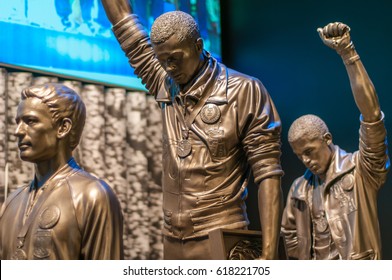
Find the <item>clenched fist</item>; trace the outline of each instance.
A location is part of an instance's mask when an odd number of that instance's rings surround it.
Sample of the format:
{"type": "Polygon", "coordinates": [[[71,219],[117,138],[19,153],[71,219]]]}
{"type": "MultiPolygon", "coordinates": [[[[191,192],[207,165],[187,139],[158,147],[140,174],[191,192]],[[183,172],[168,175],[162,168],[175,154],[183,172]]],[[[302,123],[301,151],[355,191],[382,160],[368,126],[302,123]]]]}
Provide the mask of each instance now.
{"type": "Polygon", "coordinates": [[[324,43],[324,44],[340,53],[346,49],[352,48],[352,44],[350,34],[350,27],[344,23],[338,22],[333,22],[335,23],[330,23],[323,28],[318,28],[317,30],[321,39],[324,43]]]}

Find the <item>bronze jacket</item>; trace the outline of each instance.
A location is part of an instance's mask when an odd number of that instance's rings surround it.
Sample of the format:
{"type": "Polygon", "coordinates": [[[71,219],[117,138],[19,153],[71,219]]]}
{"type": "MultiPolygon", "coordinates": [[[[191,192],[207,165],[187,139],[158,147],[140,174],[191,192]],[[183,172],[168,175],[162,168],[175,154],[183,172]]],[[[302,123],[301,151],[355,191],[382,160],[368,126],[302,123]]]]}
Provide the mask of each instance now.
{"type": "MultiPolygon", "coordinates": [[[[375,123],[367,123],[361,122],[359,150],[353,153],[347,153],[335,145],[335,153],[327,173],[325,191],[323,195],[325,212],[332,238],[338,250],[340,259],[381,259],[381,247],[379,226],[377,210],[377,195],[379,190],[384,183],[390,164],[387,152],[386,130],[383,119],[375,123]]],[[[312,241],[311,199],[313,191],[315,179],[313,175],[308,169],[303,176],[296,179],[292,185],[288,195],[286,207],[284,211],[282,223],[282,230],[285,235],[289,257],[297,259],[311,259],[312,241]]]]}
{"type": "Polygon", "coordinates": [[[249,223],[244,202],[247,196],[248,177],[252,169],[257,184],[267,177],[283,175],[280,164],[280,139],[281,125],[279,116],[269,95],[260,81],[227,68],[205,52],[208,62],[194,81],[187,92],[181,94],[176,84],[168,76],[155,57],[148,36],[139,24],[136,16],[130,15],[112,28],[137,75],[141,78],[150,93],[154,95],[162,110],[163,126],[163,192],[164,234],[173,238],[186,239],[207,235],[210,230],[217,228],[227,228],[236,229],[245,228],[249,223]],[[178,156],[179,141],[183,139],[182,128],[189,132],[188,139],[192,148],[190,155],[183,157],[178,156]],[[189,127],[182,125],[179,114],[190,115],[195,113],[195,118],[189,127]],[[180,104],[176,113],[175,102],[180,104]],[[204,104],[201,109],[199,104],[204,104]]]}
{"type": "Polygon", "coordinates": [[[32,184],[26,185],[11,193],[2,208],[0,222],[0,259],[22,259],[73,260],[84,259],[88,260],[105,259],[123,259],[122,229],[123,225],[122,214],[119,202],[110,187],[103,182],[85,172],[72,159],[42,186],[29,216],[25,220],[25,214],[31,202],[32,184]]]}

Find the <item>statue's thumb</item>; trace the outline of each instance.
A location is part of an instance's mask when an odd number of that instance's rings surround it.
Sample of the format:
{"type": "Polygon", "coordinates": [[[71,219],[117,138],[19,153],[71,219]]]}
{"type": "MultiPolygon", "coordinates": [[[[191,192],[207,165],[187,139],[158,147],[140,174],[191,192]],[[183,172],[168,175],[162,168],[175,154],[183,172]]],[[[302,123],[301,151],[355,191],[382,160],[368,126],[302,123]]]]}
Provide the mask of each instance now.
{"type": "Polygon", "coordinates": [[[317,31],[321,39],[324,40],[324,36],[323,33],[322,28],[317,28],[317,31]]]}

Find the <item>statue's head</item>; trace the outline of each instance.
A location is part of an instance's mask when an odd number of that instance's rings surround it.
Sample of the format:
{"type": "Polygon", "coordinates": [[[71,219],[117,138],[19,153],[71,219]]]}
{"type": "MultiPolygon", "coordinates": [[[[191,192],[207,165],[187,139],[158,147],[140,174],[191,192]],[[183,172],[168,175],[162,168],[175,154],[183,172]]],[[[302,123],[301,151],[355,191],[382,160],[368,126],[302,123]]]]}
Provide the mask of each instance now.
{"type": "Polygon", "coordinates": [[[169,75],[177,84],[182,85],[187,84],[197,73],[201,67],[204,61],[203,50],[203,41],[200,36],[198,25],[191,15],[180,11],[173,11],[160,15],[155,21],[152,26],[150,36],[155,54],[161,65],[169,75]]]}
{"type": "Polygon", "coordinates": [[[290,127],[288,134],[288,140],[294,152],[304,165],[314,174],[323,177],[327,172],[333,153],[332,136],[327,126],[323,120],[317,116],[309,114],[310,115],[305,115],[295,120],[290,127]]]}
{"type": "MultiPolygon", "coordinates": [[[[34,116],[42,112],[42,121],[46,117],[50,118],[54,131],[63,129],[59,135],[61,134],[61,138],[66,139],[71,151],[75,149],[80,140],[85,122],[86,116],[86,110],[85,105],[78,94],[70,88],[64,85],[56,83],[49,83],[41,85],[33,86],[24,89],[21,93],[21,102],[18,107],[17,119],[18,127],[26,115],[26,118],[31,117],[32,125],[35,121],[39,122],[40,120],[34,120],[34,116]],[[47,111],[47,117],[45,110],[47,111]]],[[[17,130],[15,134],[19,134],[17,130]]],[[[27,123],[30,120],[26,119],[27,123]]]]}
{"type": "Polygon", "coordinates": [[[196,22],[192,16],[184,12],[180,11],[172,11],[163,14],[156,19],[152,25],[150,37],[151,37],[151,41],[154,45],[158,45],[165,42],[173,36],[176,38],[179,43],[187,40],[194,41],[201,37],[200,36],[199,28],[196,22]]]}

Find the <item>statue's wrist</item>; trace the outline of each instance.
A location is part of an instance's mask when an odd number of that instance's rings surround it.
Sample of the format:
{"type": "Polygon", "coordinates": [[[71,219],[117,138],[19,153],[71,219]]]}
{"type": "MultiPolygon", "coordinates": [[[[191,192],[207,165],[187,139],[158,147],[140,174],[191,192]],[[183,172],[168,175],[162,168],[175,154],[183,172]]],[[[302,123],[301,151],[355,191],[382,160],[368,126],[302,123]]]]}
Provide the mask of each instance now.
{"type": "Polygon", "coordinates": [[[345,64],[347,65],[352,64],[359,60],[360,58],[356,51],[354,46],[352,42],[349,42],[351,43],[344,48],[336,51],[338,52],[338,53],[341,57],[344,63],[345,64]]]}
{"type": "Polygon", "coordinates": [[[349,57],[343,59],[344,64],[346,65],[350,65],[355,63],[355,62],[360,60],[360,56],[356,53],[355,54],[349,57]]]}

